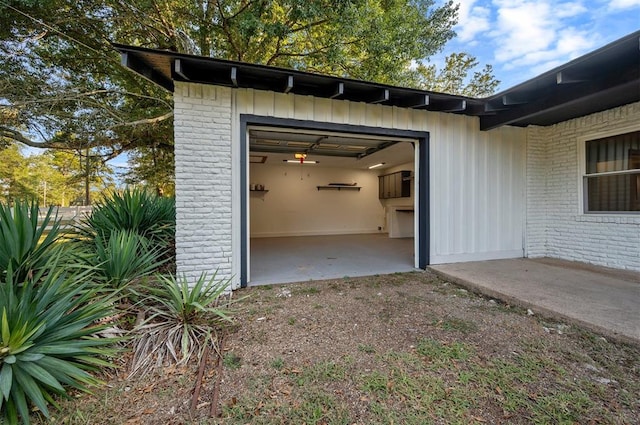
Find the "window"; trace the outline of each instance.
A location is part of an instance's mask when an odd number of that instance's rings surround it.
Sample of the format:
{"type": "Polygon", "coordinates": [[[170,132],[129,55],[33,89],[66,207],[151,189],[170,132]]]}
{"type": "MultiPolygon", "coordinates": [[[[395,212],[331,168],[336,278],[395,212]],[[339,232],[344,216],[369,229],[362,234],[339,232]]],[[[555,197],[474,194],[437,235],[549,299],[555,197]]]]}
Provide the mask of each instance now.
{"type": "Polygon", "coordinates": [[[586,159],[586,171],[584,175],[585,195],[585,212],[595,213],[614,212],[640,212],[640,131],[628,133],[594,140],[586,141],[585,145],[586,159]]]}

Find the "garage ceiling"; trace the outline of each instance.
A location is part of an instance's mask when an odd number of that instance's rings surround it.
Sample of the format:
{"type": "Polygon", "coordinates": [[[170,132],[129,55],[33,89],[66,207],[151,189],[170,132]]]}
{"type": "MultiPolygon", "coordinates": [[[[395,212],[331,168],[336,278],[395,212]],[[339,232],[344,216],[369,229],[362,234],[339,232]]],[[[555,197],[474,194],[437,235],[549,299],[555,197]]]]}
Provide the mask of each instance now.
{"type": "Polygon", "coordinates": [[[307,160],[319,161],[323,166],[334,167],[344,167],[366,169],[373,164],[384,163],[382,169],[414,161],[414,147],[408,140],[376,137],[364,135],[346,135],[328,132],[281,129],[259,128],[249,130],[249,148],[251,155],[262,155],[267,157],[267,162],[271,164],[293,159],[295,153],[307,153],[307,160]]]}

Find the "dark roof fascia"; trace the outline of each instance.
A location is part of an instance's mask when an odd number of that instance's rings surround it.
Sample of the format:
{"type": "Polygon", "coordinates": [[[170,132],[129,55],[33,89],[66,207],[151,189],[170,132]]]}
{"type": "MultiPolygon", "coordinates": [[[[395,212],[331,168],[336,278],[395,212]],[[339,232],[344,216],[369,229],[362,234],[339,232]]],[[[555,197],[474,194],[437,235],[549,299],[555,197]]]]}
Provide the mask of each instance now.
{"type": "Polygon", "coordinates": [[[496,114],[486,114],[480,118],[482,131],[509,124],[519,126],[536,125],[549,125],[630,103],[640,101],[640,31],[636,31],[620,39],[524,82],[484,99],[486,112],[492,111],[496,114]]]}
{"type": "Polygon", "coordinates": [[[468,115],[477,115],[484,112],[482,100],[469,97],[408,88],[341,77],[324,75],[290,69],[178,53],[170,51],[153,49],[117,44],[113,44],[114,48],[120,51],[123,65],[170,91],[174,90],[173,80],[241,88],[249,88],[335,99],[347,100],[434,111],[450,112],[468,115]]]}
{"type": "Polygon", "coordinates": [[[631,103],[640,101],[640,31],[636,31],[601,48],[490,97],[480,99],[388,85],[269,66],[178,53],[170,51],[116,44],[112,44],[121,54],[123,65],[170,91],[174,91],[174,80],[315,96],[321,98],[338,99],[468,115],[479,116],[481,130],[488,130],[505,125],[521,126],[536,125],[545,126],[631,103]]]}

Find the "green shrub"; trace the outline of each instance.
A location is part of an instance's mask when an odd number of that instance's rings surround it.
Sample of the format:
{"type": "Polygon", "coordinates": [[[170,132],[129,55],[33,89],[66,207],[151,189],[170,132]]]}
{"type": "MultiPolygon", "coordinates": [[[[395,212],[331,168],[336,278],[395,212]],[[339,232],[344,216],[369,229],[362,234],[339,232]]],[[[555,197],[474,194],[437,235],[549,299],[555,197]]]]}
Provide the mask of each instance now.
{"type": "Polygon", "coordinates": [[[103,359],[115,352],[109,346],[114,340],[91,336],[103,328],[94,324],[111,314],[112,302],[98,296],[95,286],[87,284],[82,276],[70,275],[43,270],[30,280],[17,284],[10,265],[5,280],[0,286],[0,415],[8,424],[29,423],[30,406],[35,406],[45,417],[49,417],[48,404],[55,404],[54,395],[66,395],[65,386],[87,391],[88,387],[100,382],[88,372],[110,364],[103,359]]]}
{"type": "Polygon", "coordinates": [[[154,247],[143,237],[130,230],[112,230],[106,238],[102,233],[95,237],[93,249],[96,251],[85,257],[90,265],[94,267],[95,277],[106,284],[110,289],[121,289],[130,282],[141,277],[149,275],[155,271],[165,260],[160,259],[163,253],[162,249],[154,247]]]}
{"type": "Polygon", "coordinates": [[[94,205],[92,212],[83,222],[81,233],[86,236],[94,237],[100,235],[107,238],[113,230],[130,230],[154,242],[170,243],[174,239],[175,225],[175,200],[171,198],[164,198],[139,189],[127,189],[121,193],[115,192],[94,205]]]}
{"type": "Polygon", "coordinates": [[[157,282],[153,285],[145,285],[142,290],[148,294],[141,303],[141,307],[151,314],[147,321],[135,330],[138,334],[135,342],[132,375],[153,365],[161,365],[165,359],[180,364],[187,363],[193,355],[200,357],[207,343],[213,344],[213,338],[217,332],[232,320],[230,305],[222,296],[230,287],[230,280],[226,279],[218,280],[215,274],[209,279],[206,274],[202,274],[193,286],[186,278],[177,279],[173,276],[157,275],[157,282]]]}
{"type": "MultiPolygon", "coordinates": [[[[94,205],[92,213],[77,226],[74,238],[77,246],[81,246],[86,253],[104,261],[119,261],[121,256],[109,249],[112,245],[110,238],[115,235],[121,238],[116,245],[123,243],[125,238],[133,244],[134,236],[123,236],[123,232],[137,235],[138,255],[145,257],[159,257],[154,261],[156,269],[162,265],[165,271],[173,272],[175,263],[175,200],[171,198],[165,198],[137,189],[127,189],[121,193],[116,192],[105,198],[94,205]],[[144,249],[152,251],[147,254],[144,249]]],[[[123,263],[119,263],[124,268],[129,267],[123,263]]],[[[118,282],[116,286],[122,286],[123,282],[118,282]]],[[[119,266],[112,264],[105,267],[119,266]]],[[[131,278],[137,277],[134,273],[131,278]]]]}
{"type": "Polygon", "coordinates": [[[13,270],[12,274],[16,282],[21,282],[49,264],[59,253],[59,246],[57,242],[60,237],[60,221],[53,214],[54,210],[51,206],[39,225],[38,220],[38,202],[16,201],[13,208],[0,203],[0,280],[4,280],[9,268],[13,270]]]}

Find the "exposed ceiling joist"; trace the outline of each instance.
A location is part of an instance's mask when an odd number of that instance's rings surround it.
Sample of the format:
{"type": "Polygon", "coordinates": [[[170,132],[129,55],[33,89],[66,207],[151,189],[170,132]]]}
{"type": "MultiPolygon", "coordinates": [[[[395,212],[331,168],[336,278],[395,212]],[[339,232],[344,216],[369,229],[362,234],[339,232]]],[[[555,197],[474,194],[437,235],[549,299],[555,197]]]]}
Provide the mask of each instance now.
{"type": "Polygon", "coordinates": [[[379,93],[374,96],[368,103],[372,103],[374,104],[379,103],[383,103],[388,101],[390,97],[389,89],[382,89],[379,93]]]}
{"type": "Polygon", "coordinates": [[[556,84],[560,85],[565,84],[572,84],[584,82],[588,80],[588,79],[584,77],[578,76],[575,72],[573,73],[570,71],[565,70],[557,72],[556,77],[556,84]]]}
{"type": "Polygon", "coordinates": [[[340,97],[344,95],[344,83],[342,82],[340,82],[336,84],[335,92],[334,90],[333,94],[328,98],[332,99],[335,99],[340,97]]]}
{"type": "Polygon", "coordinates": [[[480,129],[488,130],[505,125],[533,119],[542,114],[557,113],[562,110],[569,114],[572,108],[578,111],[587,107],[591,109],[598,106],[603,110],[612,106],[606,103],[595,104],[599,98],[611,99],[622,98],[630,92],[638,92],[638,78],[621,77],[611,80],[583,83],[564,86],[565,90],[552,92],[547,96],[533,102],[515,107],[496,115],[480,117],[480,129]]]}
{"type": "Polygon", "coordinates": [[[429,106],[430,102],[430,96],[427,94],[420,94],[422,95],[407,96],[407,99],[402,104],[403,107],[412,108],[423,108],[429,106]]]}
{"type": "Polygon", "coordinates": [[[285,86],[284,91],[285,94],[290,92],[293,88],[294,84],[294,78],[291,74],[287,77],[287,81],[285,86]]]}
{"type": "Polygon", "coordinates": [[[186,80],[189,81],[190,79],[186,74],[183,63],[180,59],[175,59],[174,62],[174,72],[181,77],[186,80]]]}
{"type": "Polygon", "coordinates": [[[461,112],[466,110],[467,106],[467,100],[457,100],[441,100],[434,104],[430,105],[429,109],[442,112],[461,112]]]}
{"type": "Polygon", "coordinates": [[[230,74],[230,79],[232,83],[233,87],[238,87],[238,75],[237,77],[238,72],[237,67],[231,67],[230,74]]]}
{"type": "Polygon", "coordinates": [[[640,101],[640,31],[636,31],[601,48],[488,98],[477,99],[456,95],[388,85],[274,67],[182,54],[169,51],[113,44],[122,54],[122,64],[171,92],[174,88],[174,79],[214,85],[280,92],[355,102],[376,103],[405,108],[418,108],[480,117],[482,130],[508,124],[520,126],[535,125],[550,125],[603,110],[640,101]]]}
{"type": "Polygon", "coordinates": [[[528,94],[508,94],[503,96],[502,97],[502,104],[505,106],[510,106],[524,104],[529,102],[531,98],[528,94]]]}

